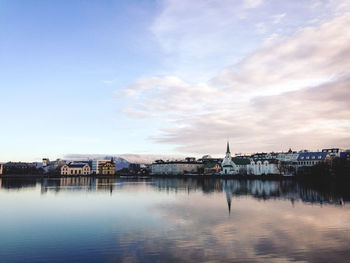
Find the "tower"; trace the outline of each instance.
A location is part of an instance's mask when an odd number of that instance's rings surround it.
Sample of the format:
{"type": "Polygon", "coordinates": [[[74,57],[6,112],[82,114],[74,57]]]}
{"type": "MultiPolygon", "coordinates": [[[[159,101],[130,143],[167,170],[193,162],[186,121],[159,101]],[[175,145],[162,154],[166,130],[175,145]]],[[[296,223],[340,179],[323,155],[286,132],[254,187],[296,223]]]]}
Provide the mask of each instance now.
{"type": "Polygon", "coordinates": [[[236,172],[236,167],[232,160],[231,154],[230,152],[229,141],[227,141],[227,145],[226,154],[224,159],[222,163],[222,174],[235,174],[236,172]]]}

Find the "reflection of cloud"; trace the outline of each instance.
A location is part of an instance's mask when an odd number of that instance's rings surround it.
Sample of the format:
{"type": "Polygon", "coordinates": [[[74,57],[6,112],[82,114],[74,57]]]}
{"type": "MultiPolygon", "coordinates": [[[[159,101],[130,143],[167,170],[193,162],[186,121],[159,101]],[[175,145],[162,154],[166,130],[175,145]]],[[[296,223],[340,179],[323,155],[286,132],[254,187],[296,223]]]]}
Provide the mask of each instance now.
{"type": "Polygon", "coordinates": [[[349,252],[347,245],[350,240],[350,211],[340,211],[335,207],[314,207],[298,204],[293,208],[287,203],[283,201],[266,202],[262,203],[248,198],[233,199],[231,216],[227,216],[224,196],[220,194],[205,196],[199,193],[192,194],[190,199],[185,193],[178,193],[176,202],[166,205],[157,205],[152,208],[151,212],[162,216],[169,226],[161,231],[147,231],[143,233],[131,233],[119,238],[117,242],[127,243],[135,247],[135,243],[145,251],[150,251],[160,256],[166,256],[169,262],[177,261],[186,262],[193,261],[194,257],[197,261],[221,261],[240,262],[246,260],[253,262],[346,262],[349,252]],[[339,222],[335,222],[334,218],[339,218],[339,222]],[[139,237],[147,237],[144,241],[139,237]]]}

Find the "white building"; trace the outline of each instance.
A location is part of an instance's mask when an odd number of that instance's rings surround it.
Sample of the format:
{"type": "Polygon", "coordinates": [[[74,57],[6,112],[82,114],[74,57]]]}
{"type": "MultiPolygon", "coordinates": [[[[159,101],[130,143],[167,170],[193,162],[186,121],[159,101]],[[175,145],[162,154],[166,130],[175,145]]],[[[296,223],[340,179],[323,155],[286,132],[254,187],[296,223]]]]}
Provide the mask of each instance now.
{"type": "Polygon", "coordinates": [[[222,165],[222,169],[221,174],[224,175],[229,175],[236,174],[238,173],[238,169],[235,164],[232,160],[232,159],[229,147],[229,142],[227,142],[227,148],[225,157],[222,162],[221,167],[222,165]]]}
{"type": "Polygon", "coordinates": [[[89,175],[90,173],[90,166],[86,163],[71,163],[63,165],[60,169],[60,174],[63,175],[89,175]]]}
{"type": "Polygon", "coordinates": [[[289,163],[293,163],[297,161],[299,154],[298,152],[294,152],[290,149],[289,151],[285,153],[283,152],[278,154],[277,156],[277,160],[281,161],[282,162],[289,163]]]}
{"type": "Polygon", "coordinates": [[[182,161],[166,161],[158,160],[154,163],[152,163],[151,168],[151,173],[155,175],[158,174],[158,175],[162,174],[169,175],[182,175],[188,173],[198,173],[201,168],[203,168],[203,163],[195,161],[195,158],[186,158],[186,160],[182,161]]]}
{"type": "Polygon", "coordinates": [[[248,170],[248,174],[257,175],[258,175],[279,174],[278,163],[280,161],[273,159],[251,159],[251,161],[248,170]]]}

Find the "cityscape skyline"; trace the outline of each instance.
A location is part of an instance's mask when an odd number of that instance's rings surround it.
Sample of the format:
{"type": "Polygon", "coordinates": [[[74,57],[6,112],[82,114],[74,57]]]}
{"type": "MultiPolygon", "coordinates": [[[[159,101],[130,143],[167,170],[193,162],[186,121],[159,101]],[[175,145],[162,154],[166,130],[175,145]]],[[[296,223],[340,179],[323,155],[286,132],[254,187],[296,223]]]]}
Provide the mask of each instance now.
{"type": "Polygon", "coordinates": [[[232,152],[246,153],[279,151],[293,149],[350,148],[350,30],[350,2],[346,0],[307,0],[285,3],[275,0],[262,0],[186,1],[182,0],[136,1],[27,1],[14,1],[1,1],[0,16],[0,61],[2,101],[0,107],[2,113],[0,134],[2,139],[0,162],[13,161],[37,161],[44,157],[55,158],[75,154],[119,155],[124,154],[181,156],[222,155],[227,136],[230,140],[232,152]]]}

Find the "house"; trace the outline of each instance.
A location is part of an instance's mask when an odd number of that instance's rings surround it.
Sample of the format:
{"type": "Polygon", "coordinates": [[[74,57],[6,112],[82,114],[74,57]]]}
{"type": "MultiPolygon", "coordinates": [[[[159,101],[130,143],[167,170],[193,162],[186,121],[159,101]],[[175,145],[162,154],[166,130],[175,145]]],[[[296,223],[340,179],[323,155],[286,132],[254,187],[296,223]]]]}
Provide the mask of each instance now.
{"type": "Polygon", "coordinates": [[[324,151],[320,152],[303,152],[299,154],[297,161],[297,169],[301,167],[309,166],[313,166],[319,163],[323,162],[327,162],[331,160],[331,156],[327,151],[324,151]]]}
{"type": "Polygon", "coordinates": [[[115,163],[112,158],[111,161],[106,161],[100,165],[99,165],[98,169],[99,167],[99,174],[104,175],[115,175],[115,163]]]}
{"type": "Polygon", "coordinates": [[[324,153],[328,153],[329,154],[331,158],[340,157],[340,153],[344,151],[343,149],[337,148],[331,148],[327,149],[322,149],[323,154],[324,153]]]}
{"type": "Polygon", "coordinates": [[[221,171],[221,167],[220,163],[216,162],[207,162],[205,163],[204,164],[204,174],[210,174],[219,173],[221,171]]]}
{"type": "Polygon", "coordinates": [[[299,153],[290,149],[289,150],[289,151],[285,153],[286,152],[278,153],[276,159],[282,162],[288,163],[292,163],[291,164],[296,162],[298,158],[299,154],[299,153]]]}
{"type": "Polygon", "coordinates": [[[151,166],[151,174],[158,175],[162,174],[169,175],[183,175],[187,173],[198,173],[204,166],[202,162],[199,162],[194,159],[196,158],[191,157],[181,161],[170,161],[156,160],[151,166]]]}
{"type": "Polygon", "coordinates": [[[247,174],[249,167],[250,163],[250,159],[248,158],[233,157],[232,160],[236,166],[236,167],[238,174],[244,175],[247,174]]]}
{"type": "Polygon", "coordinates": [[[255,175],[262,175],[275,174],[279,174],[278,166],[279,162],[277,159],[251,159],[250,164],[248,167],[248,174],[255,175]]]}
{"type": "Polygon", "coordinates": [[[86,163],[74,163],[70,162],[72,163],[64,164],[60,169],[60,174],[63,175],[90,175],[90,166],[86,163]]]}
{"type": "Polygon", "coordinates": [[[350,150],[346,150],[346,151],[340,153],[340,158],[350,160],[350,150]]]}

